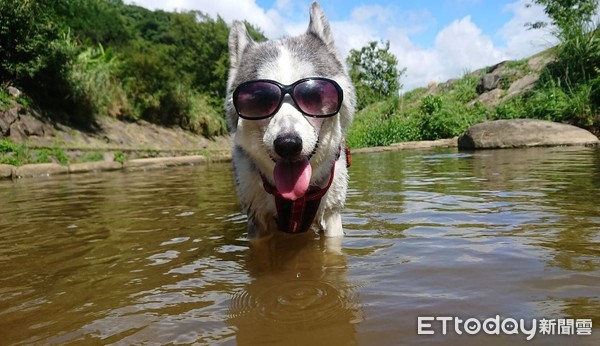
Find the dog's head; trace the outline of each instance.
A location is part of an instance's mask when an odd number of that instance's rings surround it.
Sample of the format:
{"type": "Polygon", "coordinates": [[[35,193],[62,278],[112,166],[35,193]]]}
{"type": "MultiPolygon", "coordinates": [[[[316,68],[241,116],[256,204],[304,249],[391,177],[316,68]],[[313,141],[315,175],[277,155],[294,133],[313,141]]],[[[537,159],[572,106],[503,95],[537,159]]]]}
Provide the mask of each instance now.
{"type": "MultiPolygon", "coordinates": [[[[274,179],[278,186],[277,176],[290,176],[288,189],[302,190],[307,183],[305,175],[310,179],[312,169],[335,154],[351,122],[355,105],[355,93],[343,61],[335,46],[328,21],[320,6],[315,2],[310,9],[310,24],[305,34],[280,40],[257,43],[251,39],[243,22],[233,22],[229,38],[230,66],[227,90],[226,109],[228,123],[236,144],[245,149],[259,166],[274,166],[274,179]],[[268,92],[279,93],[281,99],[265,101],[271,103],[258,110],[258,116],[245,116],[239,104],[245,99],[260,100],[265,91],[257,88],[264,88],[268,92]],[[261,85],[254,84],[244,89],[240,87],[246,83],[259,80],[264,81],[261,85]],[[311,97],[317,95],[317,107],[311,106],[311,97]],[[314,83],[320,86],[319,92],[315,91],[314,83]],[[303,88],[310,90],[305,93],[303,88]]],[[[250,106],[248,112],[252,113],[256,109],[250,106]]]]}

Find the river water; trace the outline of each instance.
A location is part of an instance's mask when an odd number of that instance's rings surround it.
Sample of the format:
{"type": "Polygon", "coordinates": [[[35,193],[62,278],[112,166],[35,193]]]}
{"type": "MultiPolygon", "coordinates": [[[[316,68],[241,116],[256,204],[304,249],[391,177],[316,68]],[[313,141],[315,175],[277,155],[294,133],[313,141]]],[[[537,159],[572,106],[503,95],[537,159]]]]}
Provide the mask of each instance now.
{"type": "Polygon", "coordinates": [[[347,236],[340,243],[307,235],[280,235],[267,242],[250,243],[245,236],[245,219],[236,200],[229,163],[144,172],[92,174],[0,182],[0,345],[50,344],[117,344],[339,345],[456,344],[600,344],[600,148],[543,148],[532,149],[462,152],[454,150],[408,151],[354,155],[347,205],[342,218],[347,236]],[[528,334],[510,323],[523,321],[526,330],[538,326],[531,341],[526,341],[528,334]],[[554,324],[551,335],[542,332],[541,320],[554,324]],[[449,319],[443,335],[443,319],[449,319]]]}

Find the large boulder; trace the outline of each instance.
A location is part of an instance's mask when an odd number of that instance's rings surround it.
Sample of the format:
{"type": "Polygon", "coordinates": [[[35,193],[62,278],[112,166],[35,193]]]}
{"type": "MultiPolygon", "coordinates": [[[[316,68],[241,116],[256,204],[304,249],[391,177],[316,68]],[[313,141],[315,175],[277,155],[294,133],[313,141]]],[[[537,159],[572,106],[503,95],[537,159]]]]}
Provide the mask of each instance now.
{"type": "Polygon", "coordinates": [[[600,140],[588,131],[571,125],[541,120],[527,119],[515,119],[513,120],[501,120],[486,122],[474,125],[461,135],[458,140],[458,145],[459,149],[487,149],[548,146],[600,145],[600,140]]]}

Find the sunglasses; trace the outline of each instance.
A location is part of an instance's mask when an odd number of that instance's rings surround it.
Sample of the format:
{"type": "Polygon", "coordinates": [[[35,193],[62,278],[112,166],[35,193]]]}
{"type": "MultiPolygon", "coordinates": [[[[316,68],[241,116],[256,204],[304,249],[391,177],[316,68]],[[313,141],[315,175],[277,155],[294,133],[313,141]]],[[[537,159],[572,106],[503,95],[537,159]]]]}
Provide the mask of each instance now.
{"type": "Polygon", "coordinates": [[[299,80],[290,85],[284,85],[272,80],[255,80],[244,82],[237,87],[233,94],[233,103],[238,115],[242,118],[250,120],[259,120],[273,116],[281,107],[285,94],[289,94],[300,112],[306,116],[317,117],[329,117],[338,113],[341,107],[343,99],[343,90],[335,81],[325,78],[313,77],[299,80]]]}

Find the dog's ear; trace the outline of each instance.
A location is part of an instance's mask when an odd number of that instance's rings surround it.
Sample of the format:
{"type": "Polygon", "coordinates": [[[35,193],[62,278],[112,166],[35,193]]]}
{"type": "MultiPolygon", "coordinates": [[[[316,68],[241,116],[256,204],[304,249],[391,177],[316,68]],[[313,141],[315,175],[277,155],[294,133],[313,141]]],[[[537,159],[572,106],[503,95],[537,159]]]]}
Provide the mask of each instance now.
{"type": "Polygon", "coordinates": [[[246,27],[244,23],[239,21],[234,21],[231,27],[229,37],[229,43],[230,61],[231,67],[238,67],[239,64],[244,51],[249,44],[254,44],[254,42],[248,33],[246,27]]]}
{"type": "Polygon", "coordinates": [[[315,1],[312,5],[310,11],[310,20],[309,27],[307,33],[312,34],[316,36],[322,40],[327,46],[332,47],[334,46],[334,42],[333,37],[328,20],[320,5],[315,1]]]}

